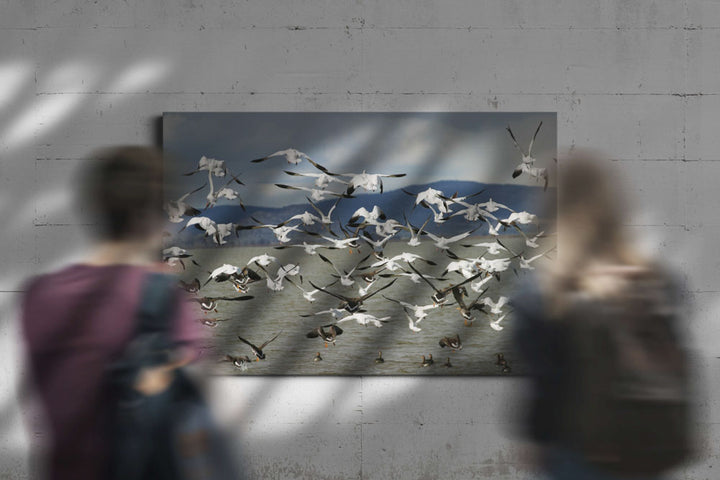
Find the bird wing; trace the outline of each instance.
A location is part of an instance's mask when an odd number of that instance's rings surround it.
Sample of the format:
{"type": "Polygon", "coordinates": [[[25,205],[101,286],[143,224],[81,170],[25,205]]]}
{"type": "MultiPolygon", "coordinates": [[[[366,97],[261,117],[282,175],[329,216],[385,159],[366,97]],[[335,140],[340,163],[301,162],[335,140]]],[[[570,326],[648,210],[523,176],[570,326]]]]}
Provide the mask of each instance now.
{"type": "Polygon", "coordinates": [[[261,345],[260,348],[261,349],[263,348],[276,339],[282,332],[283,331],[281,331],[272,338],[261,345]]]}
{"type": "Polygon", "coordinates": [[[350,271],[347,275],[350,275],[363,263],[372,255],[370,254],[368,254],[358,262],[357,263],[350,271]]]}
{"type": "Polygon", "coordinates": [[[452,292],[453,296],[460,307],[464,310],[468,309],[467,308],[462,298],[462,294],[459,289],[459,288],[455,287],[453,289],[452,287],[452,292]]]}
{"type": "Polygon", "coordinates": [[[446,242],[449,243],[453,243],[463,239],[470,235],[474,230],[470,230],[472,231],[465,232],[461,234],[459,234],[449,238],[446,238],[446,242]]]}
{"type": "Polygon", "coordinates": [[[322,217],[324,216],[323,212],[317,206],[310,198],[306,196],[306,198],[314,210],[322,217]]]}
{"type": "Polygon", "coordinates": [[[319,253],[318,252],[318,256],[326,263],[330,264],[333,268],[338,274],[339,275],[341,275],[341,273],[333,263],[332,261],[327,258],[323,255],[319,253]]]}
{"type": "Polygon", "coordinates": [[[484,289],[483,289],[475,299],[470,305],[467,309],[475,309],[484,312],[484,310],[482,310],[482,306],[484,305],[480,300],[482,296],[486,293],[487,289],[488,288],[484,289]]]}
{"type": "Polygon", "coordinates": [[[346,297],[342,295],[334,293],[317,286],[311,280],[310,283],[313,287],[321,292],[325,293],[339,299],[345,301],[350,300],[346,297]]]}
{"type": "Polygon", "coordinates": [[[306,157],[309,162],[316,168],[326,174],[332,176],[338,176],[338,174],[332,173],[330,172],[323,166],[307,157],[306,157]]]}
{"type": "Polygon", "coordinates": [[[331,334],[333,334],[333,336],[338,336],[342,334],[343,333],[343,329],[341,329],[338,325],[334,324],[329,325],[326,327],[329,327],[331,334]]]}
{"type": "Polygon", "coordinates": [[[202,186],[191,191],[187,193],[180,197],[177,201],[178,203],[183,201],[189,196],[203,189],[207,184],[207,182],[205,182],[202,186]]]}
{"type": "Polygon", "coordinates": [[[398,280],[397,279],[393,279],[392,281],[375,291],[367,294],[360,298],[361,301],[367,300],[369,298],[383,290],[388,288],[389,287],[394,283],[398,280]]]}
{"type": "Polygon", "coordinates": [[[407,265],[424,280],[427,284],[431,286],[435,292],[440,293],[441,293],[429,280],[412,265],[412,263],[408,262],[407,265]]]}
{"type": "Polygon", "coordinates": [[[516,178],[523,173],[523,164],[519,164],[514,170],[512,174],[512,178],[516,178]]]}
{"type": "Polygon", "coordinates": [[[458,284],[449,286],[445,288],[441,291],[438,291],[438,293],[444,294],[453,289],[459,287],[468,283],[474,280],[480,276],[484,273],[484,271],[480,271],[480,272],[459,283],[458,284]]]}
{"type": "Polygon", "coordinates": [[[312,191],[312,189],[304,187],[299,187],[290,185],[282,184],[275,184],[275,186],[285,189],[301,190],[308,191],[312,191]]]}
{"type": "Polygon", "coordinates": [[[541,120],[531,140],[528,151],[528,155],[529,157],[532,153],[532,151],[533,145],[542,125],[542,121],[541,120]]]}
{"type": "Polygon", "coordinates": [[[524,157],[525,155],[525,154],[521,147],[519,145],[509,125],[506,128],[506,129],[510,135],[515,146],[520,152],[524,157]]]}
{"type": "Polygon", "coordinates": [[[496,239],[497,243],[501,246],[515,257],[519,256],[519,255],[509,248],[503,243],[498,239],[496,239]]]}
{"type": "Polygon", "coordinates": [[[402,308],[408,307],[412,308],[414,306],[410,304],[409,303],[398,300],[382,295],[385,299],[392,301],[399,304],[400,305],[404,307],[402,308]]]}
{"type": "Polygon", "coordinates": [[[320,336],[321,327],[318,327],[306,334],[307,339],[308,338],[316,338],[319,336],[320,336]]]}
{"type": "Polygon", "coordinates": [[[237,338],[244,343],[248,345],[254,350],[260,350],[256,346],[247,340],[238,335],[237,338]]]}

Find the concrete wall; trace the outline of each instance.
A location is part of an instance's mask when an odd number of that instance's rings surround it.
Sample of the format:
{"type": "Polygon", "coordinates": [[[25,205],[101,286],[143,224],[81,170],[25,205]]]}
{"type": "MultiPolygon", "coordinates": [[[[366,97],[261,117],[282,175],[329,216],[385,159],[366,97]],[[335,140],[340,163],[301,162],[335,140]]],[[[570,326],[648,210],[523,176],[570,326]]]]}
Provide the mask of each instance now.
{"type": "MultiPolygon", "coordinates": [[[[57,266],[83,253],[85,229],[69,210],[71,174],[94,147],[122,143],[152,144],[154,119],[163,111],[466,111],[558,111],[558,145],[599,147],[614,157],[641,205],[628,228],[644,238],[646,247],[673,262],[684,277],[695,314],[686,321],[699,355],[697,380],[704,390],[698,424],[706,448],[697,462],[679,471],[678,478],[716,478],[720,429],[720,366],[719,285],[720,257],[714,253],[720,236],[717,181],[720,177],[720,3],[710,0],[671,1],[561,0],[348,1],[112,0],[0,0],[0,209],[4,225],[0,233],[0,302],[3,319],[0,329],[0,478],[24,478],[27,474],[27,436],[18,417],[17,392],[21,380],[16,313],[22,278],[57,266]]],[[[507,436],[507,418],[501,414],[516,384],[508,379],[332,378],[225,378],[212,382],[222,420],[236,421],[240,452],[252,473],[261,478],[469,478],[524,479],[532,475],[516,444],[507,436]]]]}

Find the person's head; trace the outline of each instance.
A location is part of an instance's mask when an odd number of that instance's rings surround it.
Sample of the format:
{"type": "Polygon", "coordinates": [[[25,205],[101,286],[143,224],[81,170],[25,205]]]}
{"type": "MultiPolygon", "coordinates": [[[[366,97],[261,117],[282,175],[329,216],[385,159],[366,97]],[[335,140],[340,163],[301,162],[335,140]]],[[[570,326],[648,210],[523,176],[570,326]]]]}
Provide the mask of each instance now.
{"type": "Polygon", "coordinates": [[[601,265],[637,265],[643,262],[625,235],[623,224],[626,213],[630,208],[620,187],[621,182],[609,167],[607,160],[592,152],[578,152],[560,162],[557,175],[558,209],[557,213],[558,241],[558,259],[554,267],[558,276],[564,279],[563,284],[571,288],[577,285],[582,276],[591,268],[601,265]]]}
{"type": "Polygon", "coordinates": [[[81,187],[79,191],[80,208],[89,215],[92,222],[97,224],[100,240],[113,242],[128,241],[140,243],[147,242],[149,247],[161,236],[164,220],[162,208],[163,200],[163,188],[162,153],[155,148],[138,146],[123,146],[101,150],[92,155],[81,175],[81,187]]]}

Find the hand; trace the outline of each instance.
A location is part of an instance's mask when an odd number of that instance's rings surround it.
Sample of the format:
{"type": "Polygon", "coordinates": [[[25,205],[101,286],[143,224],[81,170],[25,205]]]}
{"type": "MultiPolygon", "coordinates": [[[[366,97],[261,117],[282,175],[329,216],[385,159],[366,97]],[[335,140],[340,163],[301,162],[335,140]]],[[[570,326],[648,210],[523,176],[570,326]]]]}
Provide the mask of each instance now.
{"type": "Polygon", "coordinates": [[[135,390],[146,396],[156,395],[166,390],[169,386],[173,379],[173,375],[174,367],[165,365],[154,367],[147,367],[140,370],[134,386],[135,390]]]}

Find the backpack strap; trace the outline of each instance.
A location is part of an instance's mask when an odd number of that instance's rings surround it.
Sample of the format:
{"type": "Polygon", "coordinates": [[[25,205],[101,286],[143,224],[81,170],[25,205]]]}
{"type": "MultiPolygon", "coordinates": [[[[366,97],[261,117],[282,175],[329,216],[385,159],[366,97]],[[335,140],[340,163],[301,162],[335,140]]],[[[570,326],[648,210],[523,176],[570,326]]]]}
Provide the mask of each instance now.
{"type": "Polygon", "coordinates": [[[170,327],[169,320],[174,312],[175,298],[174,278],[170,275],[159,273],[150,273],[145,280],[140,303],[137,313],[138,322],[136,332],[136,336],[146,333],[160,333],[169,334],[170,327]]]}
{"type": "MultiPolygon", "coordinates": [[[[140,304],[136,313],[137,321],[133,344],[144,345],[140,350],[144,352],[143,365],[155,365],[170,362],[174,345],[171,333],[171,325],[170,320],[175,313],[176,301],[176,290],[174,284],[175,280],[173,276],[154,272],[147,275],[143,284],[140,304]]],[[[131,345],[131,350],[136,347],[131,345]]]]}

